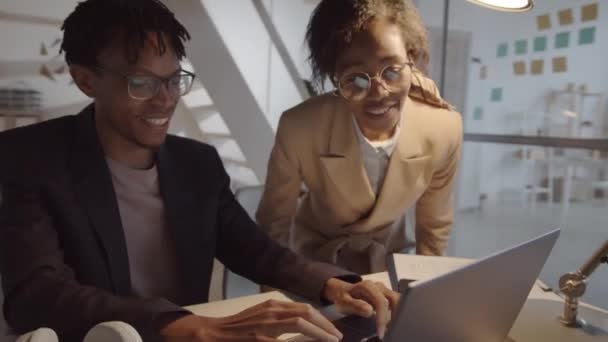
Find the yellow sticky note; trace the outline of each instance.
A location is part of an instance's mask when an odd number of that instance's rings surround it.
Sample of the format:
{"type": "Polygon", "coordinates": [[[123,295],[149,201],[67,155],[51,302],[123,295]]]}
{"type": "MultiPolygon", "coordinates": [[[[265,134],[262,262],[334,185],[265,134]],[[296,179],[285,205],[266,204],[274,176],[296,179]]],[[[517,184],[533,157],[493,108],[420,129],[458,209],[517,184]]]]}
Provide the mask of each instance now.
{"type": "Polygon", "coordinates": [[[561,57],[557,57],[553,58],[552,63],[552,68],[554,73],[568,72],[567,71],[567,58],[563,56],[561,57]]]}
{"type": "Polygon", "coordinates": [[[573,23],[573,14],[572,9],[565,9],[558,12],[558,14],[559,22],[561,26],[569,25],[573,23]]]}
{"type": "Polygon", "coordinates": [[[523,61],[516,61],[518,62],[514,62],[513,65],[514,74],[519,76],[521,75],[525,75],[526,73],[526,63],[523,61]]]}
{"type": "Polygon", "coordinates": [[[537,16],[537,26],[539,30],[543,30],[548,29],[551,27],[550,17],[549,14],[544,14],[546,15],[541,15],[537,16]]]}
{"type": "Polygon", "coordinates": [[[543,73],[544,65],[544,61],[541,59],[536,59],[538,60],[533,60],[531,63],[530,73],[534,75],[539,75],[543,73]]]}
{"type": "Polygon", "coordinates": [[[598,7],[597,3],[593,3],[593,4],[586,5],[582,7],[581,12],[581,20],[584,21],[589,21],[596,20],[598,16],[598,7]]]}

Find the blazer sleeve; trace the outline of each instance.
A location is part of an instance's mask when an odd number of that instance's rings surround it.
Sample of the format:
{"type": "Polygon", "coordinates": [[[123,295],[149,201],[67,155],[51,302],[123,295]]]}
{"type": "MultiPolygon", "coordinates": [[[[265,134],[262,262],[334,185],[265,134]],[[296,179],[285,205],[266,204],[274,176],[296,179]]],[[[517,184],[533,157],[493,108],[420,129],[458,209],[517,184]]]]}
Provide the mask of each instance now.
{"type": "Polygon", "coordinates": [[[19,333],[45,327],[53,328],[63,341],[81,341],[88,329],[100,322],[118,320],[132,324],[147,341],[156,340],[158,332],[153,321],[162,313],[185,312],[180,307],[163,299],[143,299],[119,297],[101,289],[82,285],[75,278],[73,270],[64,263],[61,249],[56,230],[59,223],[53,221],[43,200],[39,186],[10,184],[5,181],[0,188],[2,199],[0,203],[0,270],[2,274],[2,285],[5,293],[4,310],[5,316],[10,326],[19,333]]]}
{"type": "Polygon", "coordinates": [[[453,190],[459,163],[462,140],[462,122],[458,113],[450,112],[456,117],[454,124],[450,126],[451,133],[444,136],[451,137],[441,142],[448,146],[440,168],[434,171],[431,181],[426,190],[416,203],[416,225],[415,229],[416,239],[416,253],[424,255],[442,255],[445,249],[450,234],[453,221],[453,190]]]}
{"type": "Polygon", "coordinates": [[[359,276],[333,265],[309,260],[276,243],[253,221],[237,201],[229,187],[230,181],[217,154],[215,162],[219,167],[221,173],[218,178],[221,185],[218,210],[218,226],[217,257],[225,266],[237,273],[258,283],[288,291],[307,298],[316,302],[322,302],[321,296],[323,288],[328,279],[335,277],[351,282],[356,282],[360,280],[359,276]]]}
{"type": "Polygon", "coordinates": [[[256,215],[257,221],[271,238],[283,246],[288,247],[290,239],[290,229],[297,210],[297,203],[301,188],[302,181],[299,164],[296,153],[290,145],[287,137],[289,129],[286,123],[286,114],[283,114],[279,123],[275,139],[275,143],[272,150],[268,164],[265,188],[256,215]]]}

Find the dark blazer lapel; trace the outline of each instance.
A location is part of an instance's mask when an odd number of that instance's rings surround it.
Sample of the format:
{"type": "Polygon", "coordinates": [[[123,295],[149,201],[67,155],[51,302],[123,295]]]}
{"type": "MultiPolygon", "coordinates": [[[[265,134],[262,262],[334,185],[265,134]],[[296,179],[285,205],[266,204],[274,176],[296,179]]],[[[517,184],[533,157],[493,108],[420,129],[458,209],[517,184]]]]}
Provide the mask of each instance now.
{"type": "MultiPolygon", "coordinates": [[[[205,254],[210,253],[214,254],[215,238],[209,222],[203,222],[205,203],[200,202],[205,200],[194,198],[194,193],[191,188],[194,184],[188,184],[188,176],[185,172],[186,168],[180,168],[174,156],[170,153],[166,142],[160,149],[157,156],[157,163],[161,195],[165,206],[168,227],[175,244],[175,250],[178,270],[180,275],[183,289],[181,301],[187,304],[192,304],[194,299],[199,302],[207,300],[207,294],[211,271],[208,276],[202,266],[202,260],[207,260],[205,254]]],[[[203,179],[206,175],[200,175],[203,179]]]]}
{"type": "Polygon", "coordinates": [[[131,286],[129,265],[125,239],[116,197],[109,169],[106,162],[103,151],[98,139],[94,121],[94,108],[92,104],[78,114],[70,164],[76,198],[85,208],[94,229],[104,250],[114,290],[121,295],[127,295],[131,293],[131,286]]]}

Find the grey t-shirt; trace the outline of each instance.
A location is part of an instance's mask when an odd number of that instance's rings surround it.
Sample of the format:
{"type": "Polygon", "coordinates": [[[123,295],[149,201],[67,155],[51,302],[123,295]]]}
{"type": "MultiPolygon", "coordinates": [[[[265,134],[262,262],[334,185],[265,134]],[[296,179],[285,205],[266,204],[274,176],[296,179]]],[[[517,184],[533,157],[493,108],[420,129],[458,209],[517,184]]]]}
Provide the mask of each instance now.
{"type": "Polygon", "coordinates": [[[133,293],[141,297],[161,297],[176,302],[179,294],[179,286],[174,245],[166,221],[164,204],[161,196],[156,166],[146,170],[132,169],[113,160],[106,158],[110,170],[119,208],[121,220],[124,231],[129,260],[130,273],[133,293]]]}

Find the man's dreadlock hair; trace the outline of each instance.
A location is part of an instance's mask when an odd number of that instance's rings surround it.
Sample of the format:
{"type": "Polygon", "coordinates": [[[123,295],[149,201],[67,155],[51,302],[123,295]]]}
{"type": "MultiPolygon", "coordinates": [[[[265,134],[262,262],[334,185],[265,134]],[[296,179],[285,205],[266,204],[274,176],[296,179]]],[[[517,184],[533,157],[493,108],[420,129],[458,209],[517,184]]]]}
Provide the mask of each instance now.
{"type": "Polygon", "coordinates": [[[429,53],[426,30],[413,4],[408,0],[322,0],[313,13],[307,28],[306,39],[310,54],[308,59],[311,65],[313,73],[313,80],[322,90],[325,77],[334,77],[336,61],[341,52],[352,40],[355,35],[364,30],[369,22],[373,19],[384,18],[399,26],[405,43],[408,55],[419,68],[425,69],[429,59],[429,53]]]}
{"type": "Polygon", "coordinates": [[[102,49],[106,48],[117,36],[122,38],[128,63],[134,64],[138,59],[139,51],[143,48],[147,38],[147,33],[156,33],[157,52],[160,56],[167,51],[167,39],[170,46],[180,60],[186,55],[183,42],[190,39],[190,35],[183,25],[179,23],[172,12],[158,0],[86,0],[79,3],[75,9],[65,20],[62,27],[64,35],[60,50],[65,52],[65,58],[68,65],[77,64],[87,66],[94,66],[98,64],[97,58],[102,49]]]}

